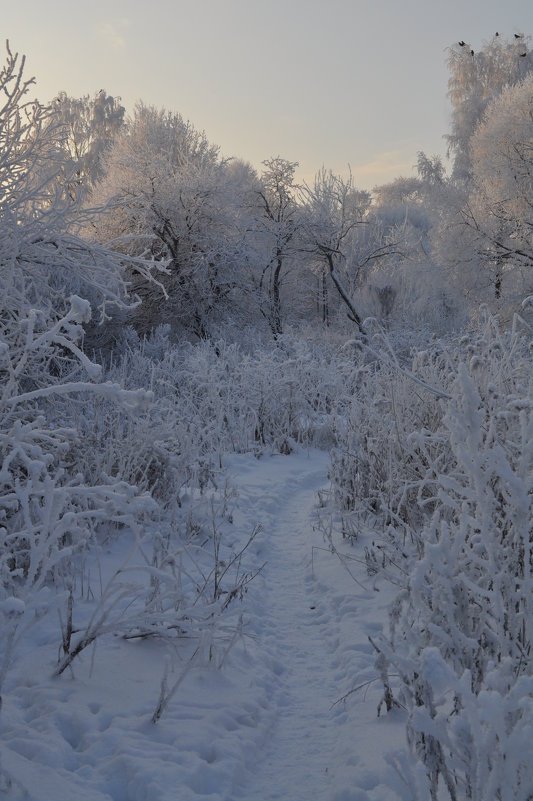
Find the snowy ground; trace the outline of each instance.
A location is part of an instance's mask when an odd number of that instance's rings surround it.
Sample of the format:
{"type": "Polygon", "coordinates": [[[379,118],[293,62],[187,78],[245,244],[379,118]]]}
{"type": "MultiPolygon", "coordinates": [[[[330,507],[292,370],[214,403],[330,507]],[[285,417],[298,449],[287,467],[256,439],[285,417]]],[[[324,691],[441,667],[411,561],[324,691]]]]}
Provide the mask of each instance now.
{"type": "MultiPolygon", "coordinates": [[[[283,456],[232,456],[227,465],[231,483],[239,489],[239,503],[234,522],[236,531],[248,532],[260,521],[263,531],[250,547],[256,564],[267,562],[262,572],[252,583],[244,601],[244,638],[232,648],[220,671],[203,667],[190,669],[158,724],[151,723],[165,661],[169,659],[168,647],[153,641],[127,642],[113,637],[79,660],[73,674],[49,680],[57,653],[57,632],[53,641],[46,625],[37,630],[10,677],[0,721],[2,742],[1,765],[13,781],[0,792],[0,798],[52,801],[232,801],[387,801],[396,798],[384,754],[403,743],[402,714],[377,717],[376,710],[381,694],[378,681],[340,701],[346,692],[375,678],[374,658],[368,636],[380,630],[394,589],[383,582],[377,588],[359,561],[364,543],[344,547],[355,582],[338,558],[326,550],[323,536],[316,526],[317,491],[327,486],[328,455],[318,450],[283,456]]],[[[172,678],[185,669],[187,654],[182,645],[172,658],[172,678]]]]}

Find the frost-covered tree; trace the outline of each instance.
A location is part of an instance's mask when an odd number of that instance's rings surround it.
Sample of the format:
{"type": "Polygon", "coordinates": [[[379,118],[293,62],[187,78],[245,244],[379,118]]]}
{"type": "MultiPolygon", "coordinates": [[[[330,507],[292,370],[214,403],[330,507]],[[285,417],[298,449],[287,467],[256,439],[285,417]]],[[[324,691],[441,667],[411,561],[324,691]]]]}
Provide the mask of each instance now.
{"type": "Polygon", "coordinates": [[[394,318],[400,320],[407,314],[412,322],[431,319],[435,325],[442,317],[443,303],[446,296],[443,285],[443,278],[433,256],[432,233],[439,221],[444,198],[447,191],[447,182],[442,161],[438,156],[429,157],[421,151],[418,156],[418,176],[400,177],[390,183],[374,188],[373,214],[382,227],[382,236],[397,243],[397,248],[392,256],[379,261],[367,280],[367,294],[373,295],[378,303],[376,316],[387,317],[394,311],[394,318]]]}
{"type": "MultiPolygon", "coordinates": [[[[327,308],[328,280],[332,282],[336,294],[348,312],[348,318],[362,332],[361,312],[357,308],[358,294],[369,285],[371,277],[387,264],[392,269],[403,258],[402,239],[405,227],[405,219],[387,223],[371,206],[371,194],[355,187],[351,173],[346,179],[324,169],[317,174],[313,187],[304,185],[301,194],[304,209],[303,250],[312,257],[312,265],[322,280],[323,305],[327,308]]],[[[377,293],[384,315],[389,313],[391,298],[387,287],[377,282],[377,293]]]]}
{"type": "Polygon", "coordinates": [[[464,220],[471,230],[477,246],[481,252],[493,287],[496,300],[502,298],[504,278],[513,283],[508,292],[520,293],[532,291],[533,248],[533,75],[528,75],[522,82],[505,88],[488,107],[471,140],[472,168],[474,188],[464,212],[464,220]],[[521,277],[527,282],[524,288],[521,277]]]}
{"type": "Polygon", "coordinates": [[[532,76],[528,75],[524,80],[504,88],[486,107],[484,114],[469,140],[470,177],[468,181],[451,181],[444,186],[442,212],[432,232],[435,259],[442,264],[452,285],[466,298],[473,309],[482,301],[493,305],[501,311],[512,310],[531,289],[530,277],[532,260],[531,221],[531,205],[533,194],[531,178],[533,133],[530,114],[533,92],[532,76]]]}
{"type": "MultiPolygon", "coordinates": [[[[507,299],[524,291],[518,263],[522,257],[513,252],[513,221],[503,219],[502,209],[497,207],[497,186],[501,186],[496,158],[488,159],[488,142],[490,137],[493,155],[498,147],[495,122],[498,113],[507,114],[503,107],[493,113],[489,132],[485,120],[492,107],[497,108],[500,96],[509,94],[512,88],[520,85],[533,70],[533,59],[529,36],[516,35],[509,41],[500,35],[496,35],[475,53],[468,44],[454,46],[449,52],[449,95],[452,106],[452,127],[448,136],[449,154],[453,159],[452,176],[441,186],[438,214],[433,223],[430,236],[433,260],[442,266],[448,285],[459,299],[476,315],[481,301],[500,305],[507,299]],[[488,169],[489,161],[494,169],[488,169]]],[[[517,242],[514,250],[522,250],[517,242]]],[[[515,197],[515,190],[508,187],[515,197]]]]}
{"type": "Polygon", "coordinates": [[[66,184],[71,195],[81,192],[85,194],[103,177],[103,157],[110,147],[113,140],[124,124],[125,109],[120,102],[120,98],[110,96],[103,89],[93,96],[86,95],[80,98],[72,98],[63,91],[56,96],[51,104],[50,125],[60,128],[61,177],[66,184]]]}
{"type": "MultiPolygon", "coordinates": [[[[6,62],[0,73],[4,101],[0,111],[0,213],[2,224],[0,228],[1,267],[4,290],[1,299],[8,318],[13,309],[26,310],[31,304],[53,318],[69,309],[68,297],[73,292],[89,298],[105,317],[108,304],[129,305],[128,292],[121,256],[93,239],[81,236],[82,231],[90,231],[95,217],[94,210],[84,209],[58,188],[61,172],[60,147],[62,130],[51,123],[53,111],[36,101],[28,101],[27,94],[33,80],[24,80],[24,59],[12,53],[8,46],[6,62]]],[[[148,261],[129,259],[129,267],[142,272],[144,279],[148,278],[148,261]]]]}
{"type": "Polygon", "coordinates": [[[208,335],[210,324],[233,291],[234,283],[231,242],[234,219],[232,199],[226,189],[233,184],[233,176],[227,181],[227,164],[220,158],[219,149],[180,115],[139,104],[111,149],[106,165],[106,176],[98,189],[98,196],[106,201],[114,197],[118,204],[114,211],[101,220],[98,233],[105,238],[114,237],[119,247],[127,252],[137,254],[150,253],[152,257],[167,265],[167,276],[162,280],[170,302],[162,303],[163,295],[154,293],[152,287],[139,283],[135,286],[143,299],[142,316],[135,320],[136,327],[146,331],[164,322],[202,338],[208,335]]]}
{"type": "Polygon", "coordinates": [[[450,154],[454,157],[453,178],[468,181],[471,175],[470,141],[476,127],[489,103],[496,98],[505,87],[518,83],[533,70],[533,52],[530,48],[530,38],[525,36],[507,41],[504,37],[499,35],[486,42],[480,50],[474,53],[468,44],[463,46],[456,45],[450,49],[448,63],[450,74],[448,85],[449,90],[448,94],[452,104],[452,125],[451,132],[447,137],[450,154]]]}
{"type": "Polygon", "coordinates": [[[346,264],[351,249],[355,228],[364,224],[365,216],[370,204],[370,194],[356,189],[351,174],[345,179],[323,168],[316,176],[312,186],[305,184],[301,190],[301,200],[305,214],[305,226],[303,234],[303,248],[312,258],[321,280],[323,316],[324,323],[328,321],[328,309],[327,278],[330,278],[347,309],[349,318],[362,333],[362,320],[342,279],[342,271],[346,264]]]}
{"type": "Polygon", "coordinates": [[[282,333],[282,286],[288,270],[290,261],[296,253],[296,238],[298,233],[300,210],[297,202],[294,175],[297,164],[279,157],[269,159],[263,162],[264,168],[257,191],[257,208],[253,211],[254,225],[252,235],[256,240],[258,259],[262,257],[261,272],[259,280],[259,289],[261,300],[261,311],[267,319],[272,332],[275,336],[282,333]],[[261,299],[266,296],[266,303],[261,299]]]}

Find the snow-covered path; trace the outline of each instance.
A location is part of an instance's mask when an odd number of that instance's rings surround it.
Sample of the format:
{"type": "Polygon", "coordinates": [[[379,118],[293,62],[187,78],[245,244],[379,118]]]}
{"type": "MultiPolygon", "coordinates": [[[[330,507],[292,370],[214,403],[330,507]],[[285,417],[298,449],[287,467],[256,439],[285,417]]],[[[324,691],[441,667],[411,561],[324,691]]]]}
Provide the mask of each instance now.
{"type": "MultiPolygon", "coordinates": [[[[329,763],[338,735],[337,719],[343,707],[331,708],[340,691],[335,678],[338,671],[333,655],[335,651],[335,631],[328,613],[315,599],[311,572],[312,550],[312,520],[317,500],[316,492],[326,481],[326,460],[315,460],[310,471],[298,476],[287,458],[275,480],[257,490],[271,496],[275,508],[268,536],[269,559],[266,569],[267,603],[260,633],[260,648],[265,660],[274,660],[274,672],[280,682],[274,690],[272,699],[277,706],[279,715],[253,777],[239,796],[248,801],[265,801],[290,798],[295,801],[313,798],[327,798],[330,782],[329,763]]],[[[241,486],[241,495],[248,489],[241,486]]]]}
{"type": "MultiPolygon", "coordinates": [[[[327,487],[328,456],[316,451],[306,460],[304,455],[267,459],[247,476],[241,473],[239,493],[245,508],[259,512],[264,522],[264,553],[267,563],[264,573],[263,610],[256,610],[256,620],[251,623],[256,634],[259,663],[270,666],[273,679],[269,692],[270,701],[275,710],[274,721],[265,743],[245,781],[235,792],[235,801],[269,801],[285,799],[292,801],[352,801],[371,798],[367,791],[380,788],[380,775],[367,767],[368,736],[375,747],[380,732],[368,732],[350,719],[349,708],[338,699],[359,681],[374,675],[372,649],[366,637],[380,626],[369,614],[374,603],[378,617],[383,615],[371,586],[357,586],[333,556],[325,552],[322,534],[316,530],[317,490],[327,487]],[[365,750],[357,755],[358,734],[365,750]],[[365,614],[364,619],[357,621],[357,611],[365,614]]],[[[365,718],[376,727],[376,706],[372,704],[365,707],[365,718]]]]}
{"type": "MultiPolygon", "coordinates": [[[[262,530],[246,552],[248,566],[266,565],[252,582],[244,601],[244,640],[235,644],[221,670],[207,664],[190,671],[156,727],[150,723],[168,650],[164,643],[107,638],[93,655],[81,655],[72,675],[50,679],[58,648],[54,620],[45,618],[11,675],[0,722],[2,745],[0,764],[13,781],[0,786],[0,798],[12,801],[233,801],[391,801],[398,797],[391,789],[384,754],[403,741],[402,717],[375,717],[380,694],[369,637],[381,629],[392,588],[372,585],[361,562],[366,536],[353,547],[339,541],[356,584],[339,559],[328,551],[316,523],[317,490],[327,486],[328,454],[316,450],[284,456],[233,455],[226,460],[230,482],[240,496],[228,534],[238,545],[260,522],[262,530]],[[350,694],[346,703],[338,700],[353,688],[368,682],[367,692],[350,694]]],[[[183,670],[185,644],[176,641],[175,671],[183,670]]]]}

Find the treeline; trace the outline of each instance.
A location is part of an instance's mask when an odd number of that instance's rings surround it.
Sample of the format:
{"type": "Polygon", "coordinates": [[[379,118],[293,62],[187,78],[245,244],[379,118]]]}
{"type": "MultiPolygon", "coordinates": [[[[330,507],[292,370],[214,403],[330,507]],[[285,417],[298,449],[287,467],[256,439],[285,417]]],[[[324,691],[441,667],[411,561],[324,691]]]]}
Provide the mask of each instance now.
{"type": "Polygon", "coordinates": [[[131,275],[130,291],[144,301],[137,311],[122,320],[144,334],[160,323],[170,323],[176,338],[236,337],[248,325],[276,336],[301,324],[362,329],[362,320],[372,315],[389,324],[421,324],[440,332],[460,327],[483,302],[508,317],[532,287],[529,277],[532,260],[530,189],[531,154],[530,105],[533,88],[533,58],[527,37],[507,41],[499,35],[472,55],[469,48],[457,45],[449,50],[451,130],[446,136],[452,165],[448,175],[440,159],[419,152],[416,177],[401,177],[368,193],[357,188],[356,177],[336,175],[322,168],[311,185],[298,185],[295,179],[296,164],[280,157],[266,159],[260,172],[238,159],[223,157],[218,147],[179,114],[139,103],[128,117],[119,100],[101,91],[93,97],[72,98],[61,92],[41,114],[43,122],[37,147],[54,150],[54,192],[85,209],[98,208],[82,230],[84,235],[129,256],[148,259],[158,271],[156,284],[131,275]]]}

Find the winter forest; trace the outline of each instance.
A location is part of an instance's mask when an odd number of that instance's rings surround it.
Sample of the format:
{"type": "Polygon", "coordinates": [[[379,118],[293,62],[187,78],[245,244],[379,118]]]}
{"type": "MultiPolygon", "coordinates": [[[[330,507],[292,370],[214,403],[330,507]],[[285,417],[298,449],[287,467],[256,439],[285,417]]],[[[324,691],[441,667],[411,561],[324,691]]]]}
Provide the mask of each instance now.
{"type": "Polygon", "coordinates": [[[78,99],[61,92],[44,103],[20,53],[8,42],[0,74],[0,798],[36,801],[367,801],[533,801],[533,542],[533,50],[528,36],[496,36],[475,53],[461,42],[448,48],[450,122],[447,163],[420,150],[416,177],[401,177],[370,192],[358,189],[356,176],[322,169],[311,183],[296,182],[297,163],[266,154],[261,171],[222,151],[180,113],[140,103],[130,112],[104,90],[78,99]]]}

